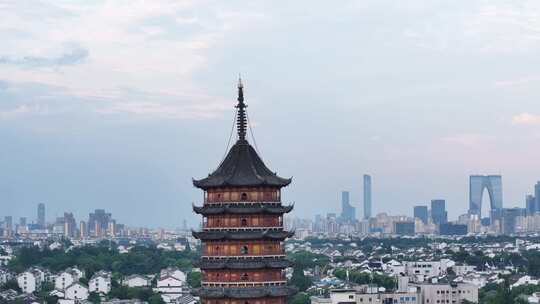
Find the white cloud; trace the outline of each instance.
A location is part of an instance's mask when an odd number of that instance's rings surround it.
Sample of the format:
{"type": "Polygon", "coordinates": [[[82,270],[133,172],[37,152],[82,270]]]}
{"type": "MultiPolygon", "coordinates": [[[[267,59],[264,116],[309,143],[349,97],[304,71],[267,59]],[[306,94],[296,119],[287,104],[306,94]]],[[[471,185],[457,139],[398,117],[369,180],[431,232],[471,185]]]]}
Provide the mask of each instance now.
{"type": "Polygon", "coordinates": [[[41,1],[32,6],[23,1],[0,1],[0,33],[6,33],[6,38],[0,46],[0,78],[13,83],[33,83],[62,88],[65,94],[92,102],[104,102],[99,104],[100,112],[123,112],[135,115],[147,115],[155,116],[159,113],[178,113],[171,116],[189,118],[213,117],[219,114],[221,98],[208,96],[193,80],[193,75],[207,67],[208,60],[206,51],[214,47],[236,30],[244,28],[245,22],[251,22],[252,18],[238,18],[238,14],[230,13],[227,7],[221,8],[217,5],[206,7],[204,2],[167,0],[151,1],[107,1],[75,3],[71,2],[41,1]],[[155,96],[148,100],[133,99],[128,90],[143,91],[155,96]]]}
{"type": "Polygon", "coordinates": [[[496,137],[482,134],[470,133],[462,133],[464,134],[459,134],[447,136],[442,138],[441,141],[448,144],[455,145],[472,148],[476,147],[483,146],[494,141],[496,137]]]}
{"type": "Polygon", "coordinates": [[[533,114],[529,113],[522,113],[512,117],[512,123],[516,125],[540,125],[540,115],[533,114]]]}

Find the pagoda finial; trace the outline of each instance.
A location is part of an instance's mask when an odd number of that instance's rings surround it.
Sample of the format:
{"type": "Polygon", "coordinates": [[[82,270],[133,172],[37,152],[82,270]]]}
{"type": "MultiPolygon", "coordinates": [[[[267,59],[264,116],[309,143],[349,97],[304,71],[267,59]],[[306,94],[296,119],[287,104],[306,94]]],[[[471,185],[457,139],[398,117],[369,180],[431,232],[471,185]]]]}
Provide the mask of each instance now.
{"type": "Polygon", "coordinates": [[[244,102],[243,89],[243,85],[241,77],[239,75],[238,88],[238,105],[237,103],[236,107],[238,110],[237,125],[237,129],[239,141],[244,142],[246,141],[246,137],[247,119],[245,109],[247,106],[244,102]]]}

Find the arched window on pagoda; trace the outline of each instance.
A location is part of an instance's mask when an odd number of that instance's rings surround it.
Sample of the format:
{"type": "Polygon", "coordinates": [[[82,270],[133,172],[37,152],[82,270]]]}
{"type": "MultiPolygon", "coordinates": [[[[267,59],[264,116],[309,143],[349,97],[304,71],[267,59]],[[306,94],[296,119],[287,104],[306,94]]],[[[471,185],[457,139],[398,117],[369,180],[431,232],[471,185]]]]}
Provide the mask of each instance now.
{"type": "Polygon", "coordinates": [[[247,221],[248,220],[244,218],[242,219],[241,220],[241,225],[242,227],[246,227],[248,225],[247,221]]]}
{"type": "Polygon", "coordinates": [[[241,194],[241,201],[247,201],[248,199],[248,194],[244,192],[244,193],[241,194]]]}
{"type": "Polygon", "coordinates": [[[240,251],[242,255],[247,255],[249,253],[249,249],[248,246],[244,245],[246,246],[242,246],[240,251]]]}
{"type": "Polygon", "coordinates": [[[241,279],[243,281],[248,281],[249,279],[249,275],[247,273],[243,273],[245,274],[242,274],[241,279]]]}

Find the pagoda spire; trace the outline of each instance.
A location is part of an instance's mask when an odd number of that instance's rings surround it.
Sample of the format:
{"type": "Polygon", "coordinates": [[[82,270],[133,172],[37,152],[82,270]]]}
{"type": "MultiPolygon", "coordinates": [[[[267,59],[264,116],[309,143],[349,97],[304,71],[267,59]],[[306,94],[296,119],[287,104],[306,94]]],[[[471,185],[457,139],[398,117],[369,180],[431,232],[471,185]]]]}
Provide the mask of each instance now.
{"type": "Polygon", "coordinates": [[[237,127],[238,137],[240,142],[246,142],[246,136],[247,122],[246,109],[244,109],[248,106],[244,103],[243,89],[243,85],[241,77],[239,77],[238,88],[238,103],[236,106],[237,110],[238,108],[237,117],[237,127]]]}

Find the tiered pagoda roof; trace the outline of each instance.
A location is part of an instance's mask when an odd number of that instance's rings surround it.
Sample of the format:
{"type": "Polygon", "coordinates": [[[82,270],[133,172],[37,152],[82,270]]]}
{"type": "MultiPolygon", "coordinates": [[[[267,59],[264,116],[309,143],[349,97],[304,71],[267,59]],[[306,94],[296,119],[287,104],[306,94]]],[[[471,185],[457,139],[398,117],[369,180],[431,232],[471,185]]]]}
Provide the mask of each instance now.
{"type": "Polygon", "coordinates": [[[192,236],[203,241],[230,240],[257,240],[261,239],[282,240],[294,236],[294,232],[286,231],[261,230],[259,231],[198,231],[200,232],[194,231],[192,232],[192,236]]]}
{"type": "Polygon", "coordinates": [[[264,287],[233,288],[213,288],[205,287],[195,290],[195,294],[201,297],[206,298],[225,298],[246,299],[251,298],[274,297],[278,297],[291,296],[298,292],[296,288],[288,286],[266,286],[264,287]]]}
{"type": "Polygon", "coordinates": [[[252,204],[238,204],[234,205],[228,204],[219,206],[206,205],[201,207],[193,206],[194,213],[205,215],[234,214],[282,214],[290,212],[293,208],[293,206],[272,205],[265,203],[264,204],[258,203],[252,204]]]}
{"type": "Polygon", "coordinates": [[[290,184],[293,179],[279,177],[276,173],[271,171],[264,163],[255,150],[249,143],[246,138],[247,118],[245,108],[247,107],[244,102],[243,93],[243,87],[240,81],[239,88],[237,119],[238,139],[235,145],[231,148],[226,156],[217,169],[207,177],[199,180],[193,180],[194,186],[203,189],[222,187],[244,187],[257,186],[284,187],[290,184]]]}

